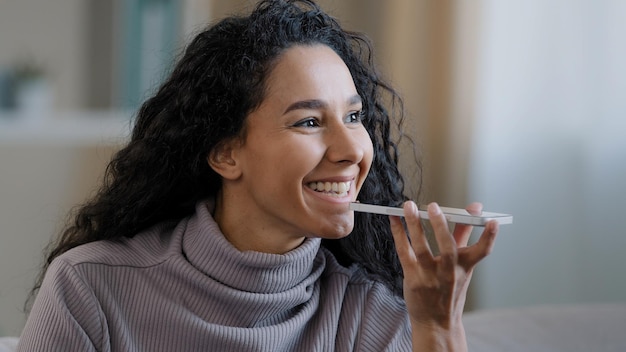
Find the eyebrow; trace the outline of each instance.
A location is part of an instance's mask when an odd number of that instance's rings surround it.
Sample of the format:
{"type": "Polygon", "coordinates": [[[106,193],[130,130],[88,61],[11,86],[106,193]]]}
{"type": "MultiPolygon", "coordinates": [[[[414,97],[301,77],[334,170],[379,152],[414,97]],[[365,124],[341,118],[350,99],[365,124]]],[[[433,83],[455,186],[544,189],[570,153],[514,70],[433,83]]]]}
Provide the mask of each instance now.
{"type": "MultiPolygon", "coordinates": [[[[287,107],[283,114],[285,114],[293,110],[305,109],[310,110],[322,109],[327,107],[327,104],[323,101],[315,99],[308,100],[298,101],[292,104],[287,107]]],[[[348,105],[355,105],[363,102],[361,97],[357,94],[347,100],[348,105]]]]}

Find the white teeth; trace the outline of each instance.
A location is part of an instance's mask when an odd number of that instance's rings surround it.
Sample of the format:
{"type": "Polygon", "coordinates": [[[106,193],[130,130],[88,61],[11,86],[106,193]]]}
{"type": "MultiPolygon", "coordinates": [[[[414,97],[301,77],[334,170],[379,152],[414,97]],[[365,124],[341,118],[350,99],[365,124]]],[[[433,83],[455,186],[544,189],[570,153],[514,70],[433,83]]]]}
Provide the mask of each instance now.
{"type": "Polygon", "coordinates": [[[345,196],[350,188],[351,182],[349,181],[347,182],[312,182],[307,185],[310,188],[315,191],[327,193],[334,195],[341,196],[345,196]]]}

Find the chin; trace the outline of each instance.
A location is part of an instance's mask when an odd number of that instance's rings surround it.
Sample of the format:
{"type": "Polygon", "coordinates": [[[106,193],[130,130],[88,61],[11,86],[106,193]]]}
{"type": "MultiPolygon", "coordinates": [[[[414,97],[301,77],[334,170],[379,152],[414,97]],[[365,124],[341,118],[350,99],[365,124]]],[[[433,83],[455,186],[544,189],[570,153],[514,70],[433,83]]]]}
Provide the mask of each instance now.
{"type": "Polygon", "coordinates": [[[346,234],[324,234],[320,236],[319,237],[326,240],[338,240],[346,237],[350,234],[348,233],[344,233],[346,234]]]}
{"type": "Polygon", "coordinates": [[[331,228],[321,229],[319,237],[325,239],[339,239],[343,238],[347,236],[352,232],[354,225],[353,223],[342,225],[337,225],[331,228]]]}

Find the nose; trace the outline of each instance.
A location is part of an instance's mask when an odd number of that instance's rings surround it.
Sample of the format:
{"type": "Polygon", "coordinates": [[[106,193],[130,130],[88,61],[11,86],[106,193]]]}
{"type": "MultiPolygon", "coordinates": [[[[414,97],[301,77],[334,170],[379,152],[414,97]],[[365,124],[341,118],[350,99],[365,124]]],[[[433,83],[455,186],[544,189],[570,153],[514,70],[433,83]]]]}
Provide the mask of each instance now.
{"type": "Polygon", "coordinates": [[[355,164],[361,162],[365,155],[367,149],[371,144],[368,133],[362,128],[354,127],[350,127],[342,123],[338,123],[327,130],[326,139],[327,148],[326,153],[326,158],[333,163],[344,163],[355,164]]]}

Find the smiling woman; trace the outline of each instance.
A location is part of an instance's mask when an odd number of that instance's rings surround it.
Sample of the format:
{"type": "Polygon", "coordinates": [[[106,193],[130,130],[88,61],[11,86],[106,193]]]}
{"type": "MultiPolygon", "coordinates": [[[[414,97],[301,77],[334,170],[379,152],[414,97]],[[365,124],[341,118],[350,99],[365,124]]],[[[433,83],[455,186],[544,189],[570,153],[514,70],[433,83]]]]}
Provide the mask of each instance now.
{"type": "MultiPolygon", "coordinates": [[[[353,213],[348,206],[353,201],[399,205],[406,200],[391,131],[402,119],[402,111],[389,110],[384,103],[401,106],[397,94],[377,76],[366,37],[346,31],[311,1],[262,0],[249,16],[226,18],[196,36],[159,90],[140,109],[130,142],[111,160],[100,192],[80,209],[52,247],[18,350],[27,351],[69,350],[92,351],[253,350],[266,351],[406,351],[411,350],[454,351],[467,349],[461,317],[473,268],[492,248],[498,224],[489,222],[477,244],[467,247],[471,226],[460,225],[450,230],[437,204],[429,205],[429,215],[441,254],[435,256],[429,248],[414,202],[404,203],[405,224],[399,218],[353,213]]],[[[479,213],[480,204],[472,204],[467,210],[479,213]]]]}
{"type": "Polygon", "coordinates": [[[326,45],[294,46],[281,54],[267,79],[266,96],[258,108],[250,113],[245,122],[245,138],[237,137],[212,152],[208,162],[222,177],[222,188],[218,194],[215,212],[215,219],[226,236],[239,250],[253,250],[272,253],[285,253],[301,244],[307,236],[335,239],[347,236],[353,229],[353,212],[348,211],[348,204],[355,200],[367,176],[373,157],[372,142],[359,117],[362,105],[348,68],[338,55],[326,45]],[[333,183],[338,191],[341,183],[342,192],[332,191],[333,183]],[[281,165],[280,170],[267,165],[281,165]],[[312,183],[316,185],[315,190],[308,185],[312,183]],[[318,182],[325,186],[317,188],[318,182]]]}

